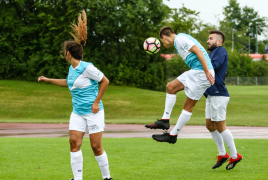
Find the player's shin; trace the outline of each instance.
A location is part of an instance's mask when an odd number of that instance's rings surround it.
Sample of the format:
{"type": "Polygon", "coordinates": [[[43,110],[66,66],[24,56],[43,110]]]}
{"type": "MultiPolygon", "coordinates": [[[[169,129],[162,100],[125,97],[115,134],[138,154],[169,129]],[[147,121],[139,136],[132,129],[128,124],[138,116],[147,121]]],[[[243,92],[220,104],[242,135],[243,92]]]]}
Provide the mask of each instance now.
{"type": "Polygon", "coordinates": [[[192,114],[193,113],[183,110],[178,120],[176,125],[170,133],[170,135],[177,135],[182,128],[189,120],[192,114]]]}
{"type": "Polygon", "coordinates": [[[211,133],[212,137],[217,146],[219,152],[219,156],[223,156],[227,154],[226,153],[224,145],[223,139],[220,133],[216,130],[212,132],[211,133]]]}
{"type": "Polygon", "coordinates": [[[233,137],[231,133],[227,128],[226,130],[221,133],[223,139],[226,145],[227,145],[230,152],[231,157],[234,159],[238,158],[237,157],[237,152],[234,141],[233,137]]]}
{"type": "Polygon", "coordinates": [[[103,178],[103,179],[108,178],[108,179],[111,178],[109,169],[108,158],[106,152],[104,151],[102,155],[98,156],[95,156],[96,159],[99,165],[103,178]]]}
{"type": "Polygon", "coordinates": [[[166,97],[165,106],[165,110],[163,116],[162,115],[162,120],[169,120],[170,118],[171,113],[174,106],[176,102],[176,95],[174,94],[168,94],[167,92],[166,97]]]}
{"type": "Polygon", "coordinates": [[[82,151],[80,150],[76,152],[70,152],[71,160],[71,164],[74,177],[75,180],[82,180],[82,178],[83,160],[82,151]]]}

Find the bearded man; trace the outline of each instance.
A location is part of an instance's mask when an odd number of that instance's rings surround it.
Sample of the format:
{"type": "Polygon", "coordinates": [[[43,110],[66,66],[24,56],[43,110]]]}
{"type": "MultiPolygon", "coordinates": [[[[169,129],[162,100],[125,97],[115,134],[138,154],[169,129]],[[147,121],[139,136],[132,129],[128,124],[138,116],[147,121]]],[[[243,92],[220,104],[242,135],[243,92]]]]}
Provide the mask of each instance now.
{"type": "Polygon", "coordinates": [[[211,30],[208,39],[208,46],[207,50],[210,51],[209,56],[215,72],[215,84],[214,84],[206,90],[204,94],[206,98],[206,108],[205,112],[206,116],[206,127],[210,132],[218,148],[219,153],[216,164],[211,168],[214,169],[219,167],[230,158],[229,163],[226,167],[227,170],[233,169],[237,163],[242,160],[242,155],[238,154],[235,145],[233,137],[230,131],[227,129],[225,121],[226,117],[226,111],[229,100],[229,94],[227,89],[225,85],[225,77],[227,72],[228,64],[228,54],[226,50],[222,45],[225,39],[224,34],[220,31],[215,30],[211,30]],[[224,141],[227,146],[230,152],[231,158],[225,150],[224,141]]]}

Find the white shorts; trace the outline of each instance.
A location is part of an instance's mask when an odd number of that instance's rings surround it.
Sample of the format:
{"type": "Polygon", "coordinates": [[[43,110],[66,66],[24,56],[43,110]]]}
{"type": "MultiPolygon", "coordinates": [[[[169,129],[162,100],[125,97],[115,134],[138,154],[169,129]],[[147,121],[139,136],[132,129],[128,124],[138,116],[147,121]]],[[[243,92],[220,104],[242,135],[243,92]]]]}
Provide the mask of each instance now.
{"type": "MultiPolygon", "coordinates": [[[[178,77],[176,78],[184,85],[184,89],[186,96],[193,100],[200,100],[203,94],[206,90],[208,88],[211,86],[210,82],[208,81],[205,73],[203,70],[192,70],[192,69],[185,72],[178,77]]],[[[215,77],[215,73],[214,70],[210,70],[211,74],[212,72],[213,77],[215,77]]]]}
{"type": "Polygon", "coordinates": [[[226,118],[227,106],[230,98],[225,96],[208,96],[206,100],[206,107],[205,111],[206,119],[211,119],[211,121],[222,121],[226,120],[226,118]]]}
{"type": "Polygon", "coordinates": [[[102,110],[97,113],[94,114],[94,113],[86,115],[79,115],[72,112],[69,123],[69,130],[74,130],[84,132],[88,129],[90,134],[96,133],[104,131],[105,124],[104,121],[104,110],[102,110]]]}

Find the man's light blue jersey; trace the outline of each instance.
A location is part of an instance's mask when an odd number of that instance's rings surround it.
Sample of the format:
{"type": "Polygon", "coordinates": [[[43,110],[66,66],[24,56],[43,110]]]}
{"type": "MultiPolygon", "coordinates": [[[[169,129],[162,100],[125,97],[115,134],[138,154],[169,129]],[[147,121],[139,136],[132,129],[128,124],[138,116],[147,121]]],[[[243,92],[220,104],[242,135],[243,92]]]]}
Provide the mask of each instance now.
{"type": "MultiPolygon", "coordinates": [[[[69,71],[68,75],[66,79],[68,86],[69,89],[72,95],[73,113],[80,115],[92,114],[92,106],[98,94],[98,82],[100,82],[104,76],[102,72],[97,69],[92,63],[88,63],[80,60],[80,64],[75,68],[72,67],[72,64],[69,68],[69,71]]],[[[99,105],[100,109],[98,110],[103,110],[103,105],[101,101],[100,101],[99,105]]]]}
{"type": "Polygon", "coordinates": [[[206,61],[208,65],[209,70],[213,69],[213,67],[211,63],[211,61],[206,51],[202,45],[194,38],[188,34],[180,33],[179,34],[175,36],[174,43],[176,49],[179,54],[185,62],[191,69],[198,70],[203,70],[202,64],[201,63],[195,53],[193,53],[189,51],[192,47],[193,45],[197,45],[202,51],[205,57],[206,61]]]}

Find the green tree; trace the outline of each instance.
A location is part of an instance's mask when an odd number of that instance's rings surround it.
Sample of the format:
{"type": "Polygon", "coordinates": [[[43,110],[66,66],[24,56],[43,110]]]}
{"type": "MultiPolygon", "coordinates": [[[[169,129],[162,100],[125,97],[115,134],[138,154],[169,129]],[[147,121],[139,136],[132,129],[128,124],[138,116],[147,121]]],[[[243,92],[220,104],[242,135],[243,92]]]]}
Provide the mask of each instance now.
{"type": "Polygon", "coordinates": [[[3,79],[21,79],[34,81],[40,75],[56,78],[65,78],[68,72],[68,65],[66,61],[60,58],[59,51],[61,47],[61,43],[72,38],[69,32],[71,29],[69,25],[77,16],[82,9],[86,9],[88,21],[88,37],[87,44],[84,49],[84,60],[92,62],[103,71],[113,84],[122,84],[131,85],[139,87],[159,90],[165,87],[165,68],[164,60],[160,56],[161,52],[153,56],[146,54],[142,47],[144,40],[151,36],[156,36],[160,28],[160,23],[167,18],[170,9],[162,3],[162,0],[128,0],[124,1],[112,0],[45,0],[36,1],[32,0],[0,0],[1,15],[0,16],[1,35],[0,52],[1,63],[3,66],[0,71],[0,77],[3,79]]]}
{"type": "Polygon", "coordinates": [[[156,35],[160,28],[160,24],[168,14],[169,8],[163,4],[161,0],[146,0],[110,1],[99,1],[91,0],[89,6],[87,7],[89,11],[88,18],[90,20],[88,33],[93,35],[90,39],[91,46],[88,52],[91,61],[98,66],[102,68],[107,75],[115,84],[119,84],[135,85],[139,87],[155,89],[160,89],[164,87],[165,74],[164,69],[163,60],[160,56],[161,52],[153,56],[146,54],[142,48],[143,43],[146,38],[156,35]]]}
{"type": "MultiPolygon", "coordinates": [[[[256,35],[260,35],[261,34],[265,31],[264,26],[265,28],[266,24],[267,17],[260,17],[260,16],[257,11],[250,7],[246,6],[242,8],[240,6],[237,0],[229,0],[229,5],[228,5],[224,7],[224,11],[223,13],[225,17],[220,23],[220,29],[225,32],[227,39],[227,40],[232,41],[232,35],[231,35],[233,28],[235,31],[235,35],[234,40],[236,41],[235,46],[237,50],[242,50],[243,44],[247,47],[249,35],[251,34],[251,36],[256,37],[256,35]]],[[[256,43],[251,43],[251,49],[256,49],[255,44],[256,43]]],[[[227,45],[231,47],[229,43],[227,45]]]]}

